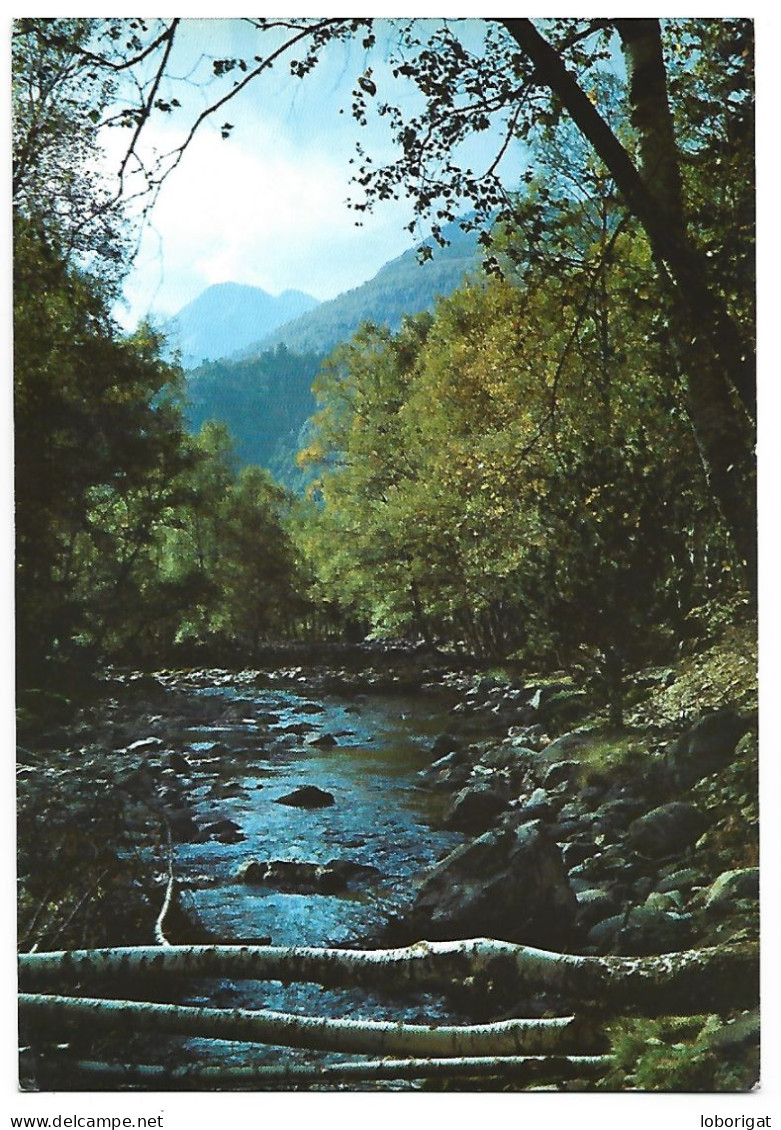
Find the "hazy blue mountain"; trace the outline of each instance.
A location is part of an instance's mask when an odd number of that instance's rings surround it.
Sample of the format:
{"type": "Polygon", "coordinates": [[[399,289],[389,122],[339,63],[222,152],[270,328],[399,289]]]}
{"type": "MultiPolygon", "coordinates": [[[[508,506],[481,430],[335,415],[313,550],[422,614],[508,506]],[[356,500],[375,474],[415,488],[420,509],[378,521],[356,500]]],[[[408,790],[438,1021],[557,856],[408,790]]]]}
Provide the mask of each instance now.
{"type": "Polygon", "coordinates": [[[421,264],[415,247],[383,266],[375,277],[359,287],[344,293],[257,339],[250,348],[240,351],[246,357],[283,343],[290,351],[328,353],[336,345],[350,338],[363,321],[372,321],[397,331],[404,315],[414,314],[433,309],[436,299],[449,294],[459,286],[466,275],[475,271],[480,261],[480,250],[475,232],[465,232],[455,223],[444,229],[450,244],[442,248],[426,240],[433,250],[433,258],[421,264]]]}
{"type": "Polygon", "coordinates": [[[232,283],[221,283],[210,287],[166,323],[163,328],[171,347],[180,351],[183,367],[191,368],[204,362],[234,355],[280,326],[317,306],[317,300],[299,291],[289,290],[275,297],[260,288],[232,283]]]}

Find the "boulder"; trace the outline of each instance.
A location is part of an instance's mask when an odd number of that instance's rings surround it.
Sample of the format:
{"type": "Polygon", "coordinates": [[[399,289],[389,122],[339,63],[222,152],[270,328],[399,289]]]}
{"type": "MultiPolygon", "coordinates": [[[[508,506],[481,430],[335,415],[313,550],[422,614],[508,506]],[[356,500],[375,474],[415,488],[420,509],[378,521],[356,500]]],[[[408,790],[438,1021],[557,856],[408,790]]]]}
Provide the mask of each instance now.
{"type": "Polygon", "coordinates": [[[177,843],[193,842],[199,837],[199,829],[191,815],[185,811],[167,811],[166,816],[172,840],[177,843]]]}
{"type": "Polygon", "coordinates": [[[463,788],[457,795],[444,817],[443,826],[448,829],[473,833],[481,833],[493,826],[499,816],[508,808],[508,798],[505,791],[490,780],[463,788]]]}
{"type": "Polygon", "coordinates": [[[691,915],[677,913],[669,910],[649,907],[635,907],[629,913],[616,915],[602,921],[592,927],[587,936],[587,943],[589,948],[603,954],[635,955],[642,956],[679,951],[688,947],[693,937],[693,919],[691,915]]]}
{"type": "Polygon", "coordinates": [[[547,820],[552,816],[555,810],[553,799],[545,789],[537,787],[526,797],[521,798],[517,812],[518,820],[521,824],[536,820],[547,820]]]}
{"type": "Polygon", "coordinates": [[[438,759],[455,752],[460,748],[460,741],[458,737],[448,732],[444,732],[436,738],[431,748],[431,752],[434,757],[438,759]]]}
{"type": "Polygon", "coordinates": [[[472,773],[472,763],[463,751],[454,751],[440,758],[421,772],[421,776],[434,788],[457,789],[465,785],[472,773]]]}
{"type": "Polygon", "coordinates": [[[557,762],[563,760],[577,759],[577,755],[588,748],[590,736],[587,732],[579,731],[571,731],[560,736],[540,751],[539,757],[550,762],[557,762]]]}
{"type": "Polygon", "coordinates": [[[724,911],[732,910],[736,901],[746,899],[755,900],[759,899],[759,867],[751,867],[726,871],[719,875],[709,887],[705,896],[704,906],[707,910],[724,911]]]}
{"type": "Polygon", "coordinates": [[[681,868],[675,865],[672,869],[661,877],[655,886],[656,890],[663,893],[676,890],[689,892],[693,887],[701,886],[707,882],[701,870],[696,868],[681,868]]]}
{"type": "Polygon", "coordinates": [[[173,751],[168,754],[167,760],[168,766],[177,773],[185,774],[189,774],[191,770],[190,762],[183,755],[176,751],[173,751]]]}
{"type": "Polygon", "coordinates": [[[725,767],[732,759],[739,741],[749,728],[749,722],[728,707],[703,715],[667,749],[667,769],[678,788],[688,788],[700,779],[725,767]]]}
{"type": "Polygon", "coordinates": [[[234,821],[228,818],[224,818],[204,825],[202,830],[208,837],[222,843],[228,844],[241,842],[247,838],[238,824],[234,821]]]}
{"type": "Polygon", "coordinates": [[[629,798],[619,798],[603,802],[593,813],[593,830],[595,834],[601,834],[609,838],[620,832],[625,831],[630,824],[643,810],[645,806],[643,802],[629,798]]]}
{"type": "Polygon", "coordinates": [[[545,773],[541,783],[545,789],[552,789],[563,784],[572,785],[577,781],[582,771],[581,763],[575,760],[563,760],[552,763],[545,773]]]}
{"type": "Polygon", "coordinates": [[[609,888],[596,888],[592,887],[577,893],[577,899],[578,907],[576,915],[576,924],[579,929],[588,930],[597,923],[607,919],[619,909],[620,901],[615,891],[609,888]]]}
{"type": "Polygon", "coordinates": [[[683,801],[672,801],[658,807],[633,820],[628,826],[628,835],[631,846],[640,853],[655,858],[671,856],[693,845],[707,825],[707,818],[691,803],[683,801]]]}
{"type": "Polygon", "coordinates": [[[455,850],[432,869],[423,881],[411,910],[402,924],[402,934],[409,939],[424,938],[435,940],[488,936],[513,942],[556,948],[566,944],[571,932],[577,907],[575,896],[569,885],[558,846],[546,835],[538,821],[515,828],[489,832],[455,850]]]}
{"type": "Polygon", "coordinates": [[[307,785],[296,789],[289,793],[275,799],[275,803],[291,806],[314,809],[326,807],[334,805],[335,801],[334,795],[313,785],[307,785]]]}

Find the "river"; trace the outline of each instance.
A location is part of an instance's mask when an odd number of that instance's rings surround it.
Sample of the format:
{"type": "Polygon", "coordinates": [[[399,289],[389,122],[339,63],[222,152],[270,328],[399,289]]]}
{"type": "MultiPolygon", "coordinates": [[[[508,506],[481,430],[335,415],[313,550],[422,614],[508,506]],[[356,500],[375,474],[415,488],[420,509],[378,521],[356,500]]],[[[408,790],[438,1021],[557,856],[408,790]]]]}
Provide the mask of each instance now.
{"type": "MultiPolygon", "coordinates": [[[[177,735],[178,746],[193,768],[187,786],[188,804],[199,828],[226,819],[239,827],[234,843],[213,838],[176,844],[174,863],[180,901],[210,934],[224,942],[270,938],[274,945],[354,946],[373,936],[407,903],[424,871],[464,839],[437,826],[442,800],[423,786],[418,772],[432,761],[431,743],[449,724],[448,702],[437,694],[362,693],[353,695],[317,694],[247,674],[213,673],[175,677],[176,691],[225,705],[212,722],[194,725],[177,735]],[[294,893],[243,882],[237,876],[249,860],[279,860],[324,864],[336,858],[377,869],[378,875],[341,894],[294,893]],[[277,803],[280,797],[309,784],[333,794],[334,804],[320,808],[303,808],[277,803]]],[[[427,1022],[453,1017],[446,1002],[425,993],[404,1001],[389,1001],[362,990],[323,991],[318,986],[252,982],[214,981],[191,984],[178,1003],[277,1010],[309,1014],[427,1022]]],[[[153,1041],[167,1062],[237,1064],[305,1061],[312,1053],[191,1039],[153,1041]]]]}

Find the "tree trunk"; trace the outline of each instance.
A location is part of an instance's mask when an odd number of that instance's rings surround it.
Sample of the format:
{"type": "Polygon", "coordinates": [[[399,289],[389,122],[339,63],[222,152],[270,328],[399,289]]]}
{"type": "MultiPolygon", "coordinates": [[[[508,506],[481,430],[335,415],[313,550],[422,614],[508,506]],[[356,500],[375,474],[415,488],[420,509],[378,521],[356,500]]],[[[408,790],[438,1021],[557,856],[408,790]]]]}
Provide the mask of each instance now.
{"type": "Polygon", "coordinates": [[[633,122],[638,134],[641,162],[639,170],[553,47],[541,36],[529,18],[501,21],[535,65],[538,80],[552,90],[610,172],[629,209],[641,222],[656,258],[673,285],[672,333],[685,383],[689,416],[712,493],[720,506],[738,553],[745,565],[747,584],[753,595],[756,590],[755,464],[752,428],[746,424],[756,417],[755,353],[709,283],[705,260],[689,238],[682,199],[677,151],[668,101],[659,22],[655,19],[616,19],[627,65],[633,122]],[[739,412],[737,397],[746,414],[739,412]]]}
{"type": "Polygon", "coordinates": [[[179,976],[234,977],[290,982],[309,981],[328,987],[365,986],[392,991],[439,988],[500,986],[509,1000],[544,991],[553,992],[565,1000],[620,1012],[630,1009],[637,1015],[681,1014],[754,1007],[758,999],[758,946],[749,943],[646,957],[586,956],[560,953],[489,939],[443,942],[420,942],[405,948],[365,951],[304,947],[240,946],[195,946],[141,947],[26,954],[19,956],[20,982],[27,990],[111,981],[124,987],[138,978],[179,976]]]}
{"type": "Polygon", "coordinates": [[[72,1022],[85,1025],[91,1033],[100,1030],[142,1031],[327,1051],[366,1054],[459,1057],[535,1054],[589,1050],[594,1041],[583,1024],[570,1017],[535,1020],[506,1020],[488,1024],[459,1026],[437,1026],[303,1016],[265,1010],[225,1009],[98,998],[88,998],[20,993],[20,1018],[34,1030],[39,1026],[50,1036],[72,1022]]]}
{"type": "Polygon", "coordinates": [[[152,1084],[184,1090],[189,1086],[219,1089],[227,1086],[276,1085],[288,1083],[292,1085],[355,1082],[365,1080],[373,1082],[438,1078],[510,1078],[515,1084],[567,1079],[594,1079],[604,1075],[614,1062],[612,1056],[506,1056],[403,1059],[369,1059],[357,1062],[245,1066],[237,1067],[198,1064],[173,1067],[145,1064],[123,1064],[67,1059],[53,1061],[47,1068],[55,1080],[59,1076],[71,1082],[83,1075],[94,1081],[115,1084],[152,1084]]]}

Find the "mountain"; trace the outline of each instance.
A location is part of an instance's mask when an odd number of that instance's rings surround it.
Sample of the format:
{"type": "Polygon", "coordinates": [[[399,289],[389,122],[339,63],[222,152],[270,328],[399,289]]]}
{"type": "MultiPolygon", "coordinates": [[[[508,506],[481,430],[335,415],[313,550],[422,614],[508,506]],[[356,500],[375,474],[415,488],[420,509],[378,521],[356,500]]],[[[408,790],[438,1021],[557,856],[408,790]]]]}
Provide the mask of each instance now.
{"type": "Polygon", "coordinates": [[[304,486],[304,478],[295,461],[295,454],[303,444],[302,429],[316,407],[311,387],[322,360],[319,354],[292,354],[282,345],[250,360],[206,362],[188,374],[186,416],[191,431],[196,433],[206,420],[219,420],[227,425],[235,442],[235,450],[240,462],[257,464],[270,470],[279,481],[296,490],[304,486]]]}
{"type": "Polygon", "coordinates": [[[183,368],[191,368],[203,362],[233,355],[285,323],[311,310],[318,305],[317,300],[301,291],[288,290],[275,297],[258,288],[234,283],[222,283],[211,286],[162,326],[172,348],[180,351],[183,368]]]}
{"type": "Polygon", "coordinates": [[[429,240],[424,245],[432,248],[432,258],[425,262],[420,261],[417,248],[413,248],[388,263],[370,280],[359,287],[346,292],[259,338],[248,348],[240,351],[243,358],[282,344],[292,351],[328,353],[338,344],[349,339],[364,321],[372,321],[398,331],[403,316],[432,310],[437,298],[448,295],[460,285],[466,275],[476,271],[480,261],[480,250],[476,233],[463,231],[456,223],[443,229],[449,245],[441,247],[429,240]]]}
{"type": "MultiPolygon", "coordinates": [[[[432,310],[438,297],[447,296],[461,284],[465,275],[476,273],[481,259],[476,235],[452,225],[445,230],[449,246],[432,245],[432,259],[421,263],[415,248],[386,264],[373,279],[254,339],[255,344],[233,355],[203,363],[187,374],[188,422],[195,432],[207,418],[225,422],[234,437],[239,460],[267,467],[281,482],[295,490],[302,489],[306,478],[295,463],[295,454],[306,442],[307,422],[317,407],[310,389],[322,360],[336,345],[349,339],[365,320],[397,330],[404,316],[432,310]]],[[[202,356],[217,356],[217,335],[203,342],[202,356]]],[[[225,288],[213,287],[200,298],[225,288]]]]}

